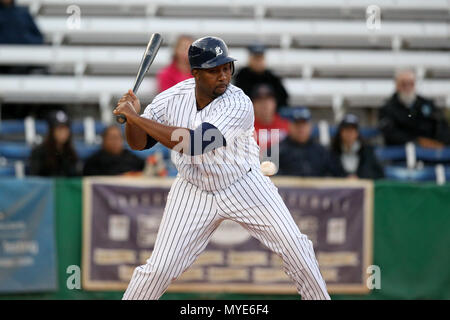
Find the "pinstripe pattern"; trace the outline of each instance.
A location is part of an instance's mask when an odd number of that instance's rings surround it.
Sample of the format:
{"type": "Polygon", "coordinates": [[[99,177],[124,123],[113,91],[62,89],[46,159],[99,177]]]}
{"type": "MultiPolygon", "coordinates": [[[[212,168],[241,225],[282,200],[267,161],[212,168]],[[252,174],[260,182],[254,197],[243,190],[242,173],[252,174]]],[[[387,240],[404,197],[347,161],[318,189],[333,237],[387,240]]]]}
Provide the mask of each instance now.
{"type": "Polygon", "coordinates": [[[294,282],[303,299],[329,299],[325,284],[320,273],[311,242],[306,236],[301,233],[270,179],[264,176],[258,170],[252,170],[249,174],[228,188],[218,193],[218,208],[226,217],[243,225],[249,232],[253,236],[259,240],[268,248],[277,254],[282,258],[284,270],[294,282]]]}
{"type": "Polygon", "coordinates": [[[253,137],[253,107],[249,98],[238,88],[230,85],[222,96],[216,99],[201,111],[197,111],[195,101],[195,83],[193,79],[189,79],[161,93],[145,110],[142,116],[168,125],[193,129],[203,122],[209,122],[218,128],[227,140],[227,146],[202,155],[192,157],[172,151],[172,158],[179,172],[171,188],[153,252],[145,265],[136,268],[123,299],[159,299],[173,280],[177,278],[191,265],[206,246],[215,230],[224,219],[230,219],[244,226],[253,237],[282,258],[284,271],[292,280],[303,299],[329,299],[325,283],[321,275],[311,241],[301,233],[270,179],[261,174],[259,162],[259,149],[253,137]]]}
{"type": "Polygon", "coordinates": [[[159,94],[144,111],[142,117],[160,122],[162,124],[190,129],[194,130],[201,122],[208,122],[217,127],[227,142],[227,146],[217,149],[216,151],[197,156],[191,156],[172,151],[171,157],[180,175],[188,181],[204,190],[211,191],[217,191],[225,188],[241,177],[253,166],[259,166],[259,148],[253,137],[254,125],[254,119],[253,106],[250,99],[244,94],[242,90],[230,84],[225,93],[214,100],[208,106],[197,112],[195,98],[195,79],[188,79],[159,94]]]}
{"type": "Polygon", "coordinates": [[[171,281],[175,279],[193,263],[198,255],[203,251],[214,231],[223,219],[219,214],[212,194],[202,190],[183,179],[178,177],[172,186],[167,199],[167,203],[158,233],[153,252],[146,265],[140,266],[135,269],[130,283],[122,299],[158,299],[167,288],[171,281]]]}

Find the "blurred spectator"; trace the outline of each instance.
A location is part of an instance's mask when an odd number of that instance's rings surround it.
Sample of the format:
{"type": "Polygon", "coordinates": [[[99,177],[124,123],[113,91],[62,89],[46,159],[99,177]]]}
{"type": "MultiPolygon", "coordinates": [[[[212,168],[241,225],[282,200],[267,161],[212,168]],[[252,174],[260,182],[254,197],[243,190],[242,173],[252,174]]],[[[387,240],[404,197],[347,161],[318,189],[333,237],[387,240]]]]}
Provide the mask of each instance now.
{"type": "Polygon", "coordinates": [[[282,83],[281,79],[266,68],[265,55],[265,46],[261,44],[254,44],[248,48],[249,54],[248,66],[238,70],[235,79],[235,85],[242,89],[249,97],[254,86],[261,83],[270,85],[274,90],[277,103],[277,109],[288,105],[288,94],[282,83]]]}
{"type": "Polygon", "coordinates": [[[287,135],[289,127],[289,122],[281,117],[276,111],[277,104],[274,92],[271,86],[264,84],[258,84],[253,89],[250,96],[254,107],[255,121],[254,126],[256,134],[256,139],[261,149],[268,149],[273,144],[281,142],[287,135]],[[277,135],[273,130],[279,130],[277,135]]]}
{"type": "Polygon", "coordinates": [[[164,68],[159,71],[157,77],[158,85],[159,93],[182,81],[192,77],[190,66],[188,58],[188,50],[190,46],[194,39],[187,35],[183,35],[178,38],[174,48],[171,64],[164,68]]]}
{"type": "MultiPolygon", "coordinates": [[[[0,0],[0,44],[43,44],[43,37],[35,23],[27,8],[16,6],[13,0],[0,0]]],[[[37,70],[42,73],[46,69],[24,66],[0,66],[0,73],[6,73],[25,74],[37,70]]]]}
{"type": "Polygon", "coordinates": [[[0,44],[43,44],[43,37],[36,25],[32,17],[29,13],[27,8],[16,6],[13,0],[0,0],[0,44]]]}
{"type": "Polygon", "coordinates": [[[396,73],[396,91],[393,95],[380,110],[379,117],[380,128],[382,131],[386,145],[401,145],[411,141],[419,144],[420,146],[430,148],[441,148],[445,145],[450,143],[450,130],[441,110],[435,107],[433,101],[416,94],[415,81],[415,75],[413,71],[409,70],[403,70],[396,73]]]}
{"type": "Polygon", "coordinates": [[[146,162],[146,163],[143,174],[146,176],[151,177],[166,177],[169,173],[162,153],[158,151],[147,157],[146,162]]]}
{"type": "MultiPolygon", "coordinates": [[[[26,7],[15,6],[14,0],[0,0],[0,45],[24,45],[28,44],[33,45],[38,45],[43,44],[43,37],[26,7]]],[[[7,119],[11,118],[15,119],[19,118],[23,118],[30,114],[30,110],[37,110],[46,109],[42,106],[33,104],[32,109],[29,104],[15,103],[14,105],[8,104],[3,104],[2,113],[2,118],[7,119]]],[[[0,65],[0,74],[44,74],[48,73],[46,66],[30,66],[21,64],[19,65],[0,65]]]]}
{"type": "Polygon", "coordinates": [[[70,125],[70,121],[66,113],[60,110],[51,112],[48,118],[48,133],[43,143],[32,150],[30,161],[30,174],[36,176],[65,176],[70,177],[79,175],[79,168],[78,157],[72,143],[72,139],[70,125]]]}
{"type": "Polygon", "coordinates": [[[83,171],[83,175],[118,175],[131,172],[141,171],[144,169],[145,161],[135,155],[130,151],[124,148],[124,140],[120,128],[114,125],[110,125],[103,133],[103,140],[101,149],[87,159],[83,171]]]}
{"type": "Polygon", "coordinates": [[[311,134],[312,130],[311,117],[311,113],[306,107],[292,108],[289,116],[290,120],[289,133],[286,139],[280,143],[279,166],[278,175],[286,175],[310,177],[340,176],[344,175],[339,165],[332,161],[330,153],[321,145],[313,141],[311,134]]]}
{"type": "Polygon", "coordinates": [[[338,129],[331,146],[331,150],[336,159],[342,167],[342,169],[348,177],[370,179],[378,179],[384,177],[383,169],[376,157],[373,148],[365,143],[360,136],[359,127],[359,121],[358,117],[352,114],[347,114],[339,124],[338,129]]]}

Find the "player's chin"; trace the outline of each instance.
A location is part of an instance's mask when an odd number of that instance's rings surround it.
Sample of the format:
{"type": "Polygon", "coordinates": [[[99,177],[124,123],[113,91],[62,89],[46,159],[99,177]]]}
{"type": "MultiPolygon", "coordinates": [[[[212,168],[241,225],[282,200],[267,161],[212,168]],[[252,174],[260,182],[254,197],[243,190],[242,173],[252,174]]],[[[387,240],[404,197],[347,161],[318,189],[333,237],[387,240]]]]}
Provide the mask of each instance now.
{"type": "Polygon", "coordinates": [[[221,86],[217,86],[214,90],[213,93],[215,97],[217,97],[223,94],[226,90],[228,86],[226,85],[219,85],[221,86]]]}

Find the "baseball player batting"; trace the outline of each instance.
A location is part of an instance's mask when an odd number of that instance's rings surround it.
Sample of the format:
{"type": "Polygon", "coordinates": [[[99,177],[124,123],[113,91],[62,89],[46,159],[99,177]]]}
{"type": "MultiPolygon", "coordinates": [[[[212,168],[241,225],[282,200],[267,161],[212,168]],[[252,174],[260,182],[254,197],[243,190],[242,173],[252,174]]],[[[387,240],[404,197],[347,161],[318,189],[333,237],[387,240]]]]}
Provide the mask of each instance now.
{"type": "Polygon", "coordinates": [[[159,94],[140,116],[140,102],[131,89],[122,97],[113,111],[114,115],[123,115],[127,118],[126,129],[127,142],[135,151],[150,148],[158,142],[172,150],[172,158],[178,170],[178,174],[170,190],[153,252],[147,263],[135,269],[123,299],[159,299],[172,282],[191,266],[207,245],[213,233],[224,219],[230,219],[245,227],[252,236],[282,258],[284,271],[294,283],[302,299],[330,299],[316,259],[311,241],[300,231],[271,180],[262,174],[259,161],[259,149],[253,137],[254,125],[254,115],[252,101],[240,89],[230,83],[235,59],[228,55],[228,49],[224,41],[216,37],[204,37],[193,42],[188,52],[193,78],[186,80],[159,94]]]}

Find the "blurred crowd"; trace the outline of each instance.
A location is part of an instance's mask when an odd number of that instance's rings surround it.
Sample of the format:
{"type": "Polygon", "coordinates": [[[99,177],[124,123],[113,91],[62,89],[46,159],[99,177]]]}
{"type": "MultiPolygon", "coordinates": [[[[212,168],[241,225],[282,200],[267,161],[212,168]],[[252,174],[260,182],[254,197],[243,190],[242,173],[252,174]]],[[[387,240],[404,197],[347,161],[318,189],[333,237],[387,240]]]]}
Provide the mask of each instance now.
{"type": "MultiPolygon", "coordinates": [[[[284,175],[308,177],[339,177],[375,179],[383,178],[383,169],[374,152],[374,147],[362,138],[360,119],[354,114],[346,114],[337,125],[337,131],[328,147],[321,144],[313,136],[313,129],[318,119],[313,119],[311,111],[306,107],[294,107],[289,105],[289,96],[282,80],[271,70],[267,68],[265,59],[266,47],[260,43],[254,43],[248,47],[248,64],[237,70],[234,76],[234,84],[242,89],[251,99],[254,105],[255,123],[255,138],[260,147],[262,160],[274,150],[279,150],[278,175],[284,175]]],[[[161,165],[161,159],[153,158],[145,161],[136,156],[124,147],[124,138],[121,129],[112,125],[103,132],[101,149],[82,163],[79,159],[73,146],[69,115],[62,110],[48,112],[49,131],[43,143],[33,149],[30,160],[30,175],[46,176],[113,175],[135,172],[148,171],[161,165]]],[[[450,144],[450,129],[442,111],[434,105],[433,101],[417,94],[415,73],[411,70],[399,70],[395,75],[396,90],[378,111],[378,127],[381,132],[385,145],[403,145],[411,141],[421,147],[439,149],[450,144]]],[[[0,44],[43,44],[43,38],[27,9],[16,6],[13,0],[0,0],[0,44]]],[[[177,40],[173,48],[172,60],[169,65],[159,71],[157,75],[158,92],[162,92],[179,82],[192,77],[187,54],[188,48],[194,39],[188,35],[182,35],[177,40]]],[[[0,73],[29,73],[36,72],[34,68],[21,66],[0,67],[0,73]]],[[[167,174],[164,169],[157,169],[157,175],[167,174]]]]}

